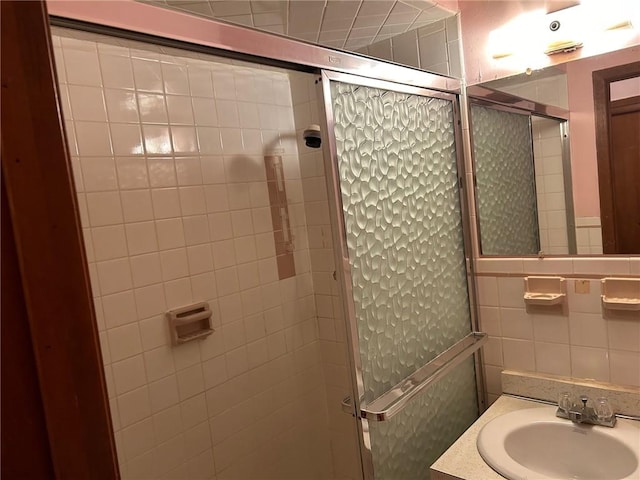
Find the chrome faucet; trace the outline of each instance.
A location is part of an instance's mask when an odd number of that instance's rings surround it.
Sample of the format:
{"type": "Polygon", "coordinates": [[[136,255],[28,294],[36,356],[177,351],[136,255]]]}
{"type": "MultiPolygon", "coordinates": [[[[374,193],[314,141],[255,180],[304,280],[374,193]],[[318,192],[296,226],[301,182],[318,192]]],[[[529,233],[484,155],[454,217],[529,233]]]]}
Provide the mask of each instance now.
{"type": "Polygon", "coordinates": [[[603,397],[597,399],[596,408],[591,407],[587,405],[589,398],[585,395],[580,396],[581,405],[573,402],[568,394],[564,392],[561,396],[556,414],[557,417],[570,420],[575,423],[613,427],[616,422],[616,417],[607,399],[603,397]]]}

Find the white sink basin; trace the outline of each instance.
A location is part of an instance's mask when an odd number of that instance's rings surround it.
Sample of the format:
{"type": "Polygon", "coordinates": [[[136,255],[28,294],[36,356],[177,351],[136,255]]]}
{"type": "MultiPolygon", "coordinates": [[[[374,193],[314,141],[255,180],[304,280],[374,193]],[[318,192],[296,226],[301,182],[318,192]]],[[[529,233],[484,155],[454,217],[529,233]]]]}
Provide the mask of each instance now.
{"type": "Polygon", "coordinates": [[[477,438],[478,451],[487,464],[509,480],[544,480],[548,479],[587,480],[640,480],[640,422],[619,419],[614,428],[574,424],[569,421],[555,417],[556,407],[545,406],[515,411],[495,418],[483,427],[477,438]]]}

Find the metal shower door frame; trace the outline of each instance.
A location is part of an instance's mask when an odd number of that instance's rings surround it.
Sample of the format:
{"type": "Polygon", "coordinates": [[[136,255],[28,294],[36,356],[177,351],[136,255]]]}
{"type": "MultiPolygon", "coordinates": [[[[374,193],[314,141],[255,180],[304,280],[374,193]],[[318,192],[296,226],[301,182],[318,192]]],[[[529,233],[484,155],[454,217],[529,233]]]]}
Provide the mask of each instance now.
{"type": "MultiPolygon", "coordinates": [[[[329,206],[333,235],[335,263],[345,318],[345,324],[352,390],[350,404],[343,402],[343,407],[349,407],[351,414],[359,420],[357,423],[363,475],[365,480],[375,480],[369,423],[370,419],[362,414],[361,401],[364,395],[363,371],[359,347],[359,341],[353,293],[353,287],[342,201],[336,139],[334,131],[335,123],[330,86],[331,81],[335,81],[450,101],[453,108],[453,122],[463,242],[463,253],[465,257],[469,305],[471,337],[484,335],[477,333],[478,325],[476,296],[473,270],[471,233],[468,197],[465,180],[464,160],[459,95],[454,92],[446,92],[394,82],[327,70],[322,70],[321,87],[319,94],[319,104],[325,119],[324,130],[326,140],[323,147],[325,174],[328,192],[329,206]]],[[[473,350],[478,406],[480,413],[486,409],[486,397],[482,367],[482,357],[478,347],[487,340],[485,335],[473,350]]],[[[410,401],[412,397],[401,399],[399,410],[410,401]]]]}
{"type": "MultiPolygon", "coordinates": [[[[467,96],[469,131],[471,171],[474,179],[472,196],[477,214],[478,208],[478,198],[476,188],[476,163],[474,146],[471,109],[473,105],[491,109],[502,112],[524,115],[529,117],[531,139],[531,154],[535,165],[535,157],[533,147],[533,132],[532,121],[533,117],[542,118],[558,122],[561,144],[565,209],[565,217],[567,224],[567,230],[569,255],[577,254],[575,207],[573,197],[572,167],[571,163],[570,140],[569,111],[562,108],[535,102],[504,92],[477,86],[467,87],[467,96]]],[[[479,249],[478,255],[490,258],[509,257],[504,255],[487,255],[482,253],[480,224],[479,215],[476,214],[476,224],[477,240],[479,249]]],[[[558,256],[544,253],[545,256],[558,256]]],[[[534,181],[534,185],[537,193],[537,186],[534,181]]]]}

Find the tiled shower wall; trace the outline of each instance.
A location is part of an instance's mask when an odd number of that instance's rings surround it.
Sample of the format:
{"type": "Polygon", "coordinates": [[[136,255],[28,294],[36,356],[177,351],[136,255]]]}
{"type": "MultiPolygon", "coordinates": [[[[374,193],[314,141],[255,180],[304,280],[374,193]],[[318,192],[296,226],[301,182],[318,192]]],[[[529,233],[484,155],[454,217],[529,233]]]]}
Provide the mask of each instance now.
{"type": "Polygon", "coordinates": [[[322,203],[319,175],[301,176],[288,73],[210,57],[116,42],[109,39],[56,30],[54,44],[66,127],[72,158],[120,464],[124,478],[232,478],[258,476],[262,478],[331,478],[333,474],[329,429],[340,430],[328,419],[324,375],[344,367],[343,357],[326,326],[335,318],[325,251],[315,238],[310,258],[305,216],[309,214],[311,229],[325,224],[326,214],[303,200],[303,189],[322,203]],[[263,157],[275,150],[283,156],[294,241],[296,276],[279,281],[263,157]],[[208,301],[212,306],[215,332],[204,341],[171,347],[164,311],[196,301],[208,301]],[[320,341],[315,305],[320,309],[320,341]]]}
{"type": "Polygon", "coordinates": [[[541,250],[547,254],[568,254],[567,220],[562,155],[562,139],[558,121],[539,117],[532,117],[532,129],[537,200],[541,250]]]}
{"type": "Polygon", "coordinates": [[[322,149],[315,150],[302,147],[302,134],[309,124],[320,124],[319,96],[320,92],[319,77],[291,72],[290,77],[296,127],[300,156],[300,168],[308,228],[309,249],[318,320],[318,325],[329,419],[330,438],[334,465],[334,472],[337,478],[355,478],[359,476],[355,459],[359,457],[356,434],[355,419],[341,410],[341,402],[350,391],[345,323],[342,304],[335,273],[333,242],[322,149]]]}
{"type": "Polygon", "coordinates": [[[491,336],[483,351],[488,393],[491,402],[501,394],[500,373],[503,368],[595,380],[640,388],[640,314],[636,311],[613,311],[602,309],[600,279],[607,276],[640,278],[640,258],[621,257],[617,258],[476,259],[479,309],[481,329],[491,336]],[[528,275],[557,275],[566,277],[567,297],[563,308],[544,307],[526,308],[523,298],[524,292],[523,277],[528,275]]]}
{"type": "Polygon", "coordinates": [[[373,57],[415,67],[431,72],[462,78],[461,36],[459,26],[459,16],[453,15],[444,20],[437,21],[425,26],[370,45],[358,50],[360,52],[373,57]]]}

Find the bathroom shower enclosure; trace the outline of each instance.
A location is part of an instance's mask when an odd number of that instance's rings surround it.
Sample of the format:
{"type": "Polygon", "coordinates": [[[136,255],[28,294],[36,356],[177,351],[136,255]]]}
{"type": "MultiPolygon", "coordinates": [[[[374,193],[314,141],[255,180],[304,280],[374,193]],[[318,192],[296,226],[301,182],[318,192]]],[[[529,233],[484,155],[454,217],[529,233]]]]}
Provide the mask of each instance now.
{"type": "MultiPolygon", "coordinates": [[[[145,202],[146,194],[130,195],[150,188],[154,216],[134,223],[154,222],[154,234],[168,243],[160,249],[162,287],[144,283],[131,296],[140,317],[140,294],[163,294],[167,301],[157,303],[134,325],[141,329],[156,325],[170,302],[195,301],[196,291],[218,303],[216,327],[224,336],[199,347],[163,345],[161,333],[155,336],[153,350],[127,353],[130,323],[116,320],[129,298],[108,270],[121,258],[106,257],[91,280],[103,311],[109,303],[105,344],[120,369],[141,369],[144,386],[130,375],[131,385],[116,381],[112,409],[121,409],[141,391],[157,393],[147,413],[128,407],[126,425],[115,425],[124,477],[169,461],[175,446],[183,455],[162,473],[186,471],[210,460],[214,467],[199,471],[218,479],[260,473],[275,478],[311,477],[426,478],[430,464],[476,419],[485,402],[476,352],[487,337],[476,332],[472,285],[468,271],[469,233],[463,180],[459,107],[460,81],[206,20],[208,42],[177,43],[169,31],[146,36],[134,17],[118,30],[54,17],[54,24],[160,45],[155,53],[135,53],[128,39],[118,47],[81,45],[95,40],[72,32],[61,44],[65,92],[71,91],[67,135],[80,146],[75,165],[95,173],[93,187],[82,183],[80,195],[92,195],[84,226],[105,253],[106,234],[119,235],[112,226],[124,222],[127,239],[136,237],[127,219],[110,222],[107,201],[145,202]],[[256,260],[260,242],[279,230],[274,219],[281,214],[266,193],[270,178],[252,164],[240,169],[237,148],[249,158],[283,156],[284,176],[279,179],[297,200],[286,202],[292,211],[279,219],[293,222],[293,278],[282,264],[266,285],[252,283],[255,272],[238,258],[256,260]],[[269,106],[258,112],[259,138],[239,122],[241,110],[270,100],[245,98],[238,79],[244,75],[256,82],[267,76],[276,90],[288,83],[292,91],[270,107],[280,115],[278,131],[269,138],[269,106]],[[244,186],[265,192],[263,204],[246,205],[267,213],[273,225],[257,232],[261,211],[243,224],[241,208],[222,207],[224,192],[236,192],[244,186]],[[100,163],[99,127],[79,100],[95,94],[104,99],[111,161],[100,163]],[[300,133],[310,123],[322,124],[324,156],[303,151],[301,138],[295,146],[282,133],[294,129],[300,133]],[[105,83],[109,66],[124,66],[133,61],[133,84],[113,91],[105,83]],[[230,233],[238,264],[225,263],[225,237],[216,237],[227,214],[231,218],[230,233]],[[272,438],[297,454],[244,456],[243,448],[266,450],[272,438]],[[87,85],[81,59],[89,61],[95,51],[99,85],[87,85]],[[168,376],[151,369],[148,352],[172,358],[168,376]],[[191,71],[214,78],[210,93],[194,92],[191,71]],[[165,383],[176,371],[179,401],[173,404],[157,392],[173,392],[165,383]],[[268,301],[289,291],[296,311],[288,318],[286,305],[268,301]],[[314,220],[315,201],[326,202],[329,224],[314,220]],[[194,272],[201,276],[186,295],[177,282],[194,272]],[[333,431],[321,430],[335,411],[343,417],[333,431]],[[189,80],[184,91],[166,79],[180,78],[184,69],[189,80]],[[348,381],[332,385],[330,377],[336,371],[344,372],[348,381]],[[177,48],[186,51],[198,61],[180,63],[177,48]],[[193,445],[211,447],[197,457],[187,457],[193,445]],[[264,347],[264,359],[254,364],[246,359],[250,348],[259,357],[264,347]],[[306,71],[301,73],[259,67],[271,64],[306,71]],[[265,310],[252,310],[257,287],[265,310]],[[351,443],[350,458],[339,459],[341,447],[351,443]],[[315,169],[312,181],[295,174],[315,169]],[[121,140],[135,149],[118,153],[121,140]],[[306,95],[294,94],[295,85],[306,87],[306,95]],[[267,330],[264,346],[260,336],[250,337],[260,330],[267,330]],[[215,121],[203,105],[215,105],[215,121]],[[183,210],[172,213],[174,195],[183,210]],[[113,180],[105,165],[115,162],[113,180]],[[331,358],[347,359],[337,369],[331,358]],[[238,114],[238,123],[228,120],[231,111],[238,114]],[[155,61],[161,76],[154,85],[155,61]],[[174,122],[172,111],[188,120],[174,122]],[[230,286],[245,281],[246,291],[230,286]],[[355,470],[338,466],[355,461],[355,470]],[[136,114],[122,106],[137,104],[136,114]],[[141,183],[123,187],[123,179],[141,183]],[[316,377],[324,378],[324,385],[312,384],[316,377]],[[206,196],[199,207],[199,188],[206,196]],[[189,244],[198,235],[208,239],[189,244]],[[314,244],[322,253],[313,258],[314,244]],[[329,319],[334,333],[326,333],[329,319]],[[274,138],[284,139],[273,149],[274,138]],[[207,281],[218,285],[214,293],[207,281]],[[203,262],[212,266],[200,271],[203,262]]],[[[129,243],[123,257],[157,255],[129,243]]]]}

